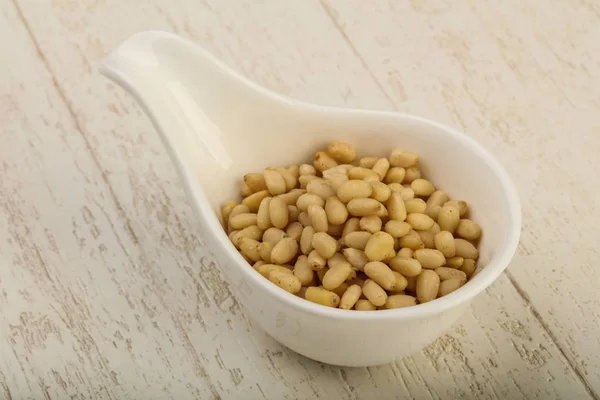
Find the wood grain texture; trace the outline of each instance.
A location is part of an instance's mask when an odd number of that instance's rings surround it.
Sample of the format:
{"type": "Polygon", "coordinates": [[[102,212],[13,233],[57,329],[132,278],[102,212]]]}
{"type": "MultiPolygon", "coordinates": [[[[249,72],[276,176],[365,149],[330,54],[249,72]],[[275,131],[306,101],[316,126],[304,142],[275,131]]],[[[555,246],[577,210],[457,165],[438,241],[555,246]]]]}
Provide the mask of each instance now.
{"type": "Polygon", "coordinates": [[[97,398],[102,399],[281,398],[581,398],[598,397],[598,298],[593,290],[599,278],[592,262],[598,258],[592,246],[597,195],[592,184],[598,164],[591,155],[598,146],[598,85],[587,78],[598,64],[591,34],[597,33],[598,14],[583,3],[558,3],[562,7],[531,9],[513,1],[499,5],[467,1],[458,7],[432,2],[259,1],[152,1],[141,3],[101,0],[92,2],[19,0],[0,2],[0,40],[9,45],[11,63],[1,63],[0,91],[0,225],[0,273],[0,398],[97,398]],[[189,37],[253,80],[286,95],[315,102],[365,108],[398,109],[432,117],[465,130],[497,153],[517,181],[523,200],[525,225],[520,253],[507,274],[479,297],[457,327],[418,355],[384,367],[355,369],[329,367],[303,358],[277,344],[246,319],[202,241],[176,174],[150,123],[128,95],[98,75],[94,64],[122,39],[142,29],[165,29],[189,37]],[[541,28],[526,28],[533,19],[541,28]]]}

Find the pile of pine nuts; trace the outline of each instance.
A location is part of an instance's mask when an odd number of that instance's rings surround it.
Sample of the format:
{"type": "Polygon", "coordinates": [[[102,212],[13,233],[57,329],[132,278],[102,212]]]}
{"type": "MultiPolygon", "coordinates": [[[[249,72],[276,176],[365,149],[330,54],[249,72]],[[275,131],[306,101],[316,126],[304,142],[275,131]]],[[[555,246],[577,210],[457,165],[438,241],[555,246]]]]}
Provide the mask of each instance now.
{"type": "Polygon", "coordinates": [[[335,140],[323,151],[315,153],[313,164],[292,165],[284,168],[266,168],[263,173],[250,173],[244,176],[241,205],[234,201],[227,202],[222,209],[222,216],[231,241],[256,271],[281,288],[314,303],[343,309],[368,310],[401,308],[431,301],[457,290],[474,275],[478,255],[477,245],[482,228],[468,217],[468,204],[461,200],[450,200],[447,194],[422,177],[416,154],[398,149],[392,151],[389,158],[363,157],[354,165],[356,151],[351,144],[335,140]]]}

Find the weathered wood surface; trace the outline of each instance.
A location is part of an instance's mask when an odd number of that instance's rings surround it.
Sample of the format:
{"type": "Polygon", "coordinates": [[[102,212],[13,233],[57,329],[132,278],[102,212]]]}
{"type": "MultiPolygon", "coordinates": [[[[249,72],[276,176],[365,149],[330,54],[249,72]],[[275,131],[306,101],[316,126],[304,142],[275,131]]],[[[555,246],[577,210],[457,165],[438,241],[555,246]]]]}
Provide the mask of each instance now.
{"type": "Polygon", "coordinates": [[[0,0],[0,40],[3,45],[0,73],[0,399],[77,398],[119,399],[256,398],[384,398],[598,398],[600,391],[600,305],[596,223],[599,219],[597,180],[600,118],[600,84],[595,77],[599,66],[600,6],[586,1],[527,2],[346,1],[180,1],[152,0],[147,2],[0,0]],[[517,183],[522,197],[524,217],[523,243],[509,271],[475,301],[471,309],[454,329],[418,355],[379,368],[347,369],[323,366],[284,349],[246,319],[200,239],[183,190],[154,130],[133,99],[98,74],[94,64],[122,39],[143,29],[165,29],[189,37],[250,78],[286,95],[309,101],[355,107],[401,110],[431,117],[460,128],[497,153],[517,183]]]}

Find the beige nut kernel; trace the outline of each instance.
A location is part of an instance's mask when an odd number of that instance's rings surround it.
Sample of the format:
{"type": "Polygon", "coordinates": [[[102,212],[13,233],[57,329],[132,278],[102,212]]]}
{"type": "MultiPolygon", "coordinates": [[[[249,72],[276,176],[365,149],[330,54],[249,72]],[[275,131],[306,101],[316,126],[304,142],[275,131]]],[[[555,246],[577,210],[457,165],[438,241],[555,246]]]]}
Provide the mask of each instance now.
{"type": "Polygon", "coordinates": [[[300,281],[296,276],[278,271],[275,270],[269,273],[269,280],[281,288],[285,290],[290,293],[296,293],[300,291],[302,285],[300,281]]]}
{"type": "Polygon", "coordinates": [[[361,217],[360,221],[359,225],[361,229],[368,232],[373,233],[377,232],[381,230],[382,224],[381,218],[375,215],[371,216],[361,217]]]}
{"type": "Polygon", "coordinates": [[[396,291],[396,278],[391,269],[387,265],[383,263],[378,261],[373,261],[375,262],[370,262],[365,265],[364,271],[367,276],[374,281],[380,286],[386,290],[392,291],[396,291]]]}
{"type": "Polygon", "coordinates": [[[354,218],[349,218],[344,225],[342,236],[343,237],[352,232],[360,231],[360,219],[356,217],[352,217],[354,218]]]}
{"type": "Polygon", "coordinates": [[[245,184],[254,192],[252,193],[268,189],[263,174],[257,173],[250,173],[245,175],[244,175],[243,179],[245,184]]]}
{"type": "Polygon", "coordinates": [[[299,166],[299,172],[300,176],[316,176],[316,170],[313,165],[307,164],[303,164],[299,166]]]}
{"type": "Polygon", "coordinates": [[[411,200],[415,198],[415,194],[412,188],[404,188],[400,193],[401,197],[405,202],[411,200]]]}
{"type": "Polygon", "coordinates": [[[326,265],[327,260],[320,255],[316,250],[312,250],[308,255],[308,262],[309,266],[312,270],[317,271],[324,269],[326,265]]]}
{"type": "Polygon", "coordinates": [[[362,231],[357,231],[349,233],[343,237],[343,243],[345,246],[357,249],[364,251],[370,238],[371,238],[372,234],[368,232],[362,231]]]}
{"type": "Polygon", "coordinates": [[[325,267],[321,269],[316,271],[319,282],[322,282],[326,273],[328,272],[330,268],[326,266],[327,267],[325,267]]]}
{"type": "Polygon", "coordinates": [[[402,294],[395,294],[397,295],[392,295],[388,297],[384,306],[385,309],[393,309],[414,306],[417,304],[417,299],[413,296],[402,294]]]}
{"type": "Polygon", "coordinates": [[[416,231],[412,230],[409,233],[399,238],[398,242],[401,248],[409,248],[415,251],[420,249],[424,249],[425,246],[419,234],[416,231]]]}
{"type": "Polygon", "coordinates": [[[456,269],[445,267],[440,267],[435,269],[435,271],[439,276],[442,282],[443,281],[451,279],[459,279],[464,283],[466,283],[468,278],[467,277],[465,273],[465,272],[456,269]]]}
{"type": "Polygon", "coordinates": [[[448,201],[448,197],[445,191],[440,190],[436,190],[427,200],[425,213],[435,220],[437,220],[439,212],[442,206],[448,201]]]}
{"type": "Polygon", "coordinates": [[[296,187],[297,182],[297,178],[289,171],[285,168],[276,168],[277,172],[278,170],[282,176],[283,177],[286,184],[286,190],[289,191],[296,187]]]}
{"type": "Polygon", "coordinates": [[[302,189],[306,189],[309,183],[312,181],[320,178],[314,175],[301,175],[298,179],[300,186],[302,189]]]}
{"type": "Polygon", "coordinates": [[[265,190],[264,191],[260,191],[250,195],[244,199],[243,198],[242,204],[248,207],[249,211],[253,213],[257,212],[263,199],[270,197],[269,191],[265,190]]]}
{"type": "Polygon", "coordinates": [[[289,224],[286,230],[286,232],[287,236],[297,241],[299,241],[301,237],[304,227],[298,222],[294,222],[290,224],[289,224]]]}
{"type": "Polygon", "coordinates": [[[405,178],[406,172],[404,168],[398,167],[391,167],[387,172],[383,180],[385,184],[401,183],[405,178]]]}
{"type": "Polygon", "coordinates": [[[327,198],[325,205],[325,211],[327,215],[328,222],[333,225],[339,225],[343,224],[347,221],[348,217],[348,211],[345,204],[336,197],[332,197],[327,198]]]}
{"type": "Polygon", "coordinates": [[[346,164],[353,162],[356,156],[354,146],[346,141],[333,141],[328,144],[327,151],[328,154],[339,163],[346,164]]]}
{"type": "Polygon", "coordinates": [[[395,279],[395,284],[396,288],[392,291],[397,293],[399,292],[403,292],[406,288],[408,284],[407,278],[401,274],[396,271],[391,271],[394,275],[395,279]]]}
{"type": "Polygon", "coordinates": [[[291,238],[287,237],[279,241],[274,247],[271,253],[271,259],[272,263],[281,265],[286,263],[291,260],[295,257],[298,251],[298,245],[297,241],[291,238]]]}
{"type": "Polygon", "coordinates": [[[264,262],[266,261],[261,260],[256,262],[255,262],[252,267],[256,270],[261,266],[267,263],[264,262]]]}
{"type": "Polygon", "coordinates": [[[312,245],[315,250],[323,257],[327,259],[331,257],[336,253],[337,247],[337,241],[331,236],[324,232],[318,232],[313,235],[312,241],[312,245]]]}
{"type": "Polygon", "coordinates": [[[405,168],[406,174],[405,172],[405,176],[404,183],[411,183],[415,180],[421,178],[421,173],[417,166],[413,166],[411,167],[405,168]]]}
{"type": "Polygon", "coordinates": [[[338,287],[345,281],[349,278],[353,271],[351,266],[347,263],[343,263],[329,269],[324,276],[322,282],[324,288],[328,290],[332,290],[338,287]]]}
{"type": "Polygon", "coordinates": [[[478,224],[473,221],[469,219],[460,219],[455,231],[456,235],[464,239],[469,240],[476,240],[480,237],[482,232],[481,228],[478,224]]]}
{"type": "Polygon", "coordinates": [[[346,260],[356,269],[363,272],[365,265],[370,261],[364,252],[355,248],[347,248],[343,250],[343,254],[346,260]]]}
{"type": "Polygon", "coordinates": [[[373,188],[372,184],[363,180],[356,180],[352,179],[345,182],[340,186],[337,192],[337,196],[342,203],[347,203],[354,199],[369,198],[373,192],[373,188]]]}
{"type": "Polygon", "coordinates": [[[377,181],[373,181],[369,183],[371,183],[372,187],[372,191],[371,198],[372,198],[384,204],[389,198],[391,194],[391,190],[389,186],[381,182],[377,181]]]}
{"type": "Polygon", "coordinates": [[[435,269],[443,266],[446,261],[444,255],[440,251],[433,249],[419,249],[414,252],[414,258],[420,262],[422,267],[426,269],[435,269]]]}
{"type": "Polygon", "coordinates": [[[430,230],[431,232],[435,234],[439,233],[441,230],[440,226],[439,226],[436,221],[430,230]]]}
{"type": "Polygon", "coordinates": [[[458,238],[455,238],[454,240],[456,252],[455,253],[456,256],[465,258],[466,259],[471,259],[475,260],[479,257],[479,253],[477,249],[473,244],[466,240],[458,238]]]}
{"type": "Polygon", "coordinates": [[[336,194],[339,189],[343,184],[349,180],[346,174],[344,173],[334,173],[336,174],[331,174],[327,176],[326,180],[328,184],[329,184],[336,194]]]}
{"type": "Polygon", "coordinates": [[[262,238],[263,242],[270,242],[274,244],[276,244],[281,240],[287,236],[287,235],[283,230],[276,228],[272,227],[265,230],[265,231],[262,238]]]}
{"type": "Polygon", "coordinates": [[[364,299],[358,299],[354,307],[355,310],[360,311],[372,311],[377,309],[377,307],[368,300],[364,299]]]}
{"type": "Polygon", "coordinates": [[[287,205],[283,199],[276,197],[272,198],[269,204],[269,218],[273,226],[279,229],[284,229],[288,224],[289,219],[289,215],[287,205]]]}
{"type": "Polygon", "coordinates": [[[328,228],[328,223],[327,216],[323,207],[319,205],[313,204],[308,207],[308,215],[310,219],[310,224],[312,225],[316,232],[327,232],[328,228]]]}
{"type": "Polygon", "coordinates": [[[239,245],[241,253],[249,258],[253,261],[256,262],[261,260],[260,251],[260,243],[256,240],[252,239],[248,237],[242,237],[239,241],[239,245]]]}
{"type": "Polygon", "coordinates": [[[320,197],[324,200],[328,198],[336,195],[335,191],[326,180],[318,178],[320,179],[311,180],[308,184],[306,188],[307,192],[316,195],[320,197]]]}
{"type": "Polygon", "coordinates": [[[375,164],[379,158],[377,157],[364,157],[359,160],[359,167],[365,168],[367,169],[371,169],[375,164]]]}
{"type": "Polygon", "coordinates": [[[350,215],[360,217],[375,215],[379,213],[382,206],[379,202],[373,199],[369,198],[357,198],[352,200],[347,204],[347,208],[350,215]]]}
{"type": "Polygon", "coordinates": [[[416,165],[418,161],[418,156],[414,153],[398,149],[394,149],[391,153],[389,158],[391,166],[406,168],[411,167],[416,165]]]}
{"type": "Polygon", "coordinates": [[[417,213],[409,213],[406,218],[406,222],[415,230],[426,231],[432,228],[435,222],[430,217],[425,214],[417,213]]]}
{"type": "Polygon", "coordinates": [[[222,207],[221,211],[223,220],[226,224],[229,220],[229,217],[233,209],[236,207],[237,203],[234,201],[229,201],[222,207]]]}
{"type": "Polygon", "coordinates": [[[459,269],[463,266],[465,259],[462,257],[452,257],[446,259],[446,263],[445,266],[450,268],[459,269]]]}
{"type": "Polygon", "coordinates": [[[253,213],[241,213],[231,217],[229,223],[232,229],[239,230],[243,229],[249,226],[257,225],[257,214],[253,213]]]}
{"type": "Polygon", "coordinates": [[[389,220],[385,225],[384,230],[395,238],[398,238],[404,236],[409,233],[412,229],[411,225],[406,222],[394,220],[389,220]]]}
{"type": "Polygon", "coordinates": [[[301,252],[305,255],[307,255],[313,250],[312,241],[315,231],[313,227],[311,226],[305,226],[303,229],[300,239],[300,246],[301,252]]]}
{"type": "Polygon", "coordinates": [[[454,237],[450,232],[446,231],[442,231],[434,235],[434,240],[435,248],[441,252],[446,258],[455,257],[455,250],[454,237]]]}
{"type": "Polygon", "coordinates": [[[255,225],[253,225],[243,229],[239,231],[234,235],[232,235],[232,241],[235,246],[239,248],[239,243],[242,237],[247,237],[257,241],[261,240],[264,231],[255,225]]]}
{"type": "Polygon", "coordinates": [[[405,290],[413,293],[416,293],[416,285],[418,276],[414,277],[406,277],[407,281],[407,286],[405,290]]]}
{"type": "Polygon", "coordinates": [[[458,207],[457,209],[455,206],[443,206],[439,212],[438,217],[438,223],[441,230],[446,231],[453,233],[457,227],[460,219],[458,207]]]}
{"type": "Polygon", "coordinates": [[[405,189],[403,185],[399,183],[390,183],[392,184],[388,184],[388,186],[392,192],[401,192],[405,189]]]}
{"type": "Polygon", "coordinates": [[[266,185],[268,190],[273,196],[282,194],[286,192],[287,186],[284,178],[278,170],[274,168],[266,168],[264,171],[264,176],[266,185]]]}
{"type": "Polygon", "coordinates": [[[417,298],[420,303],[425,303],[436,299],[440,285],[440,279],[438,275],[434,271],[430,270],[423,270],[417,278],[416,283],[416,292],[417,298]]]}
{"type": "Polygon", "coordinates": [[[332,168],[338,165],[336,161],[330,156],[325,152],[317,152],[314,157],[314,165],[317,171],[322,172],[330,168],[332,168]]]}
{"type": "Polygon", "coordinates": [[[477,267],[476,262],[474,259],[464,259],[463,265],[460,268],[461,271],[465,272],[466,276],[470,279],[476,271],[477,267]]]}
{"type": "Polygon", "coordinates": [[[461,279],[455,278],[451,279],[445,280],[441,282],[438,291],[438,297],[442,297],[448,294],[453,292],[463,286],[465,282],[464,283],[461,279]]]}
{"type": "Polygon", "coordinates": [[[348,177],[352,180],[380,180],[380,176],[374,171],[370,169],[359,167],[352,167],[348,172],[348,177]]]}
{"type": "Polygon", "coordinates": [[[434,185],[429,181],[425,179],[419,178],[411,181],[411,188],[414,192],[416,196],[423,197],[427,197],[434,193],[436,189],[434,185]]]}
{"type": "Polygon", "coordinates": [[[268,278],[271,272],[276,271],[287,274],[292,275],[293,273],[291,270],[283,266],[271,264],[262,264],[256,268],[257,272],[258,272],[266,278],[268,278]]]}
{"type": "Polygon", "coordinates": [[[422,199],[418,198],[414,198],[405,201],[405,206],[408,214],[409,213],[417,213],[424,214],[426,210],[426,202],[422,199]]]}
{"type": "Polygon", "coordinates": [[[304,226],[310,226],[311,224],[311,222],[307,212],[305,211],[303,211],[298,214],[298,222],[299,222],[304,226]]]}
{"type": "Polygon", "coordinates": [[[461,218],[465,217],[468,213],[468,205],[465,201],[461,200],[452,200],[445,203],[444,202],[444,206],[452,206],[456,207],[459,211],[460,216],[461,218]]]}
{"type": "Polygon", "coordinates": [[[378,306],[383,306],[385,303],[388,297],[384,289],[373,280],[369,279],[365,281],[365,282],[362,288],[362,291],[364,295],[373,305],[378,306]]]}
{"type": "Polygon", "coordinates": [[[262,229],[265,230],[272,226],[271,221],[269,215],[269,209],[270,203],[272,199],[271,197],[267,197],[262,200],[257,213],[257,226],[262,229]]]}
{"type": "Polygon", "coordinates": [[[393,250],[394,246],[394,239],[391,235],[386,232],[379,231],[373,234],[369,239],[366,245],[364,250],[366,254],[370,261],[381,261],[385,259],[393,250]]]}
{"type": "Polygon", "coordinates": [[[270,264],[272,263],[271,256],[272,251],[275,245],[275,243],[269,242],[261,242],[259,248],[260,256],[262,260],[266,263],[270,264]]]}
{"type": "Polygon", "coordinates": [[[341,297],[339,308],[349,310],[353,308],[359,299],[362,293],[362,290],[360,286],[356,284],[349,286],[341,297]]]}
{"type": "Polygon", "coordinates": [[[312,286],[307,288],[305,294],[304,298],[309,301],[325,306],[336,308],[339,304],[340,300],[339,296],[335,293],[319,287],[312,286]]]}
{"type": "Polygon", "coordinates": [[[407,247],[408,248],[404,248],[400,249],[397,253],[397,256],[401,257],[412,258],[413,256],[413,250],[407,247]]]}
{"type": "Polygon", "coordinates": [[[435,240],[434,242],[435,235],[433,232],[429,231],[420,230],[416,230],[416,231],[419,235],[426,249],[435,249],[435,240]]]}
{"type": "Polygon", "coordinates": [[[314,194],[310,193],[306,193],[301,195],[298,199],[296,203],[297,208],[301,211],[307,211],[310,205],[315,205],[324,206],[325,202],[323,198],[314,194]]]}
{"type": "Polygon", "coordinates": [[[309,267],[308,262],[308,258],[304,255],[300,255],[297,260],[294,266],[293,274],[298,278],[303,286],[308,286],[313,282],[314,276],[314,271],[309,267]]]}
{"type": "Polygon", "coordinates": [[[283,199],[287,205],[293,205],[295,206],[300,196],[306,193],[306,190],[302,189],[293,189],[288,192],[277,196],[279,198],[283,199]]]}
{"type": "Polygon", "coordinates": [[[397,272],[406,277],[414,277],[419,275],[422,271],[422,267],[419,261],[415,259],[402,256],[397,256],[392,259],[389,263],[390,268],[397,272]]]}
{"type": "Polygon", "coordinates": [[[341,298],[347,289],[348,288],[348,284],[344,282],[339,286],[333,289],[331,289],[331,291],[337,294],[341,298]]]}
{"type": "Polygon", "coordinates": [[[383,178],[387,176],[388,171],[390,168],[390,164],[388,159],[386,158],[379,158],[373,166],[372,169],[379,176],[379,180],[383,180],[383,178]]]}
{"type": "Polygon", "coordinates": [[[387,202],[387,207],[388,215],[391,220],[404,221],[407,215],[405,204],[400,193],[396,192],[392,192],[387,202]]]}

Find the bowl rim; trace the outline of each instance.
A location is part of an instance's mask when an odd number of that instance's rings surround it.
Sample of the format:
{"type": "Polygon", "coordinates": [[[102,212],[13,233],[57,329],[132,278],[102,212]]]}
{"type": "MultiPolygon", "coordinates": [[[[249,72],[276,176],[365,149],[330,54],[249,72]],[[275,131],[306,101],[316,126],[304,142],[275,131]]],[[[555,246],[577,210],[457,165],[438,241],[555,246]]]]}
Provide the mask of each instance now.
{"type": "Polygon", "coordinates": [[[474,139],[459,130],[431,119],[397,111],[365,110],[315,104],[296,100],[274,92],[243,76],[207,51],[198,46],[190,40],[168,32],[157,30],[137,32],[125,41],[128,42],[140,41],[173,40],[191,46],[238,82],[259,93],[266,98],[282,105],[314,112],[331,112],[353,114],[369,114],[373,116],[400,118],[431,126],[447,134],[476,154],[488,165],[498,178],[505,195],[504,200],[508,205],[508,226],[498,252],[482,270],[462,287],[444,297],[427,303],[405,308],[385,310],[366,311],[346,310],[323,306],[303,299],[280,288],[266,279],[251,267],[233,245],[207,198],[203,189],[194,178],[193,173],[178,155],[168,136],[153,114],[151,108],[134,83],[134,78],[119,68],[120,61],[118,57],[107,56],[98,66],[101,73],[126,88],[142,107],[159,133],[171,160],[174,164],[198,218],[203,222],[206,232],[212,232],[221,251],[224,253],[226,262],[239,269],[245,280],[252,281],[282,303],[299,311],[316,316],[352,321],[377,321],[422,319],[442,313],[472,299],[492,284],[507,267],[514,255],[519,244],[522,220],[520,201],[517,190],[505,169],[493,155],[474,139]]]}
{"type": "Polygon", "coordinates": [[[405,113],[393,111],[363,110],[298,102],[291,99],[285,99],[301,107],[321,112],[356,113],[402,118],[431,126],[448,134],[483,160],[497,177],[502,187],[502,191],[505,195],[504,200],[508,206],[508,224],[502,241],[496,253],[489,263],[461,288],[443,297],[430,302],[410,307],[396,309],[365,311],[347,310],[323,306],[306,300],[279,288],[254,270],[233,245],[199,185],[194,184],[188,170],[184,168],[184,184],[192,190],[193,203],[208,232],[213,232],[221,250],[227,255],[226,260],[240,270],[245,279],[252,281],[280,302],[305,313],[319,316],[346,320],[367,321],[423,319],[444,312],[472,299],[492,284],[508,266],[516,251],[519,243],[522,220],[520,202],[517,190],[504,168],[495,157],[471,137],[454,128],[427,118],[405,113]]]}

